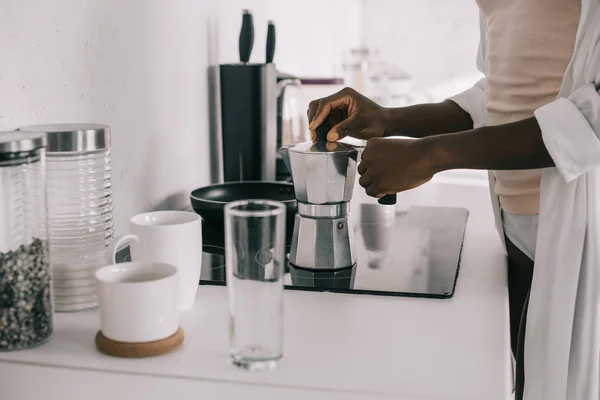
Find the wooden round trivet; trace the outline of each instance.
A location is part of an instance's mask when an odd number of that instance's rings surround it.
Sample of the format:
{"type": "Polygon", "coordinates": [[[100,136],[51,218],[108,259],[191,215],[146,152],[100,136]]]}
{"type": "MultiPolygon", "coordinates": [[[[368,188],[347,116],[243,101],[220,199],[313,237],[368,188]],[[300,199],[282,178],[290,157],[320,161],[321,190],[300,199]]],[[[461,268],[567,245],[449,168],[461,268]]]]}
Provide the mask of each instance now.
{"type": "Polygon", "coordinates": [[[151,342],[139,343],[127,343],[114,341],[107,338],[99,331],[95,338],[96,347],[99,351],[112,356],[130,358],[150,357],[165,354],[179,347],[182,343],[184,339],[184,332],[180,327],[176,333],[171,336],[161,340],[151,342]]]}

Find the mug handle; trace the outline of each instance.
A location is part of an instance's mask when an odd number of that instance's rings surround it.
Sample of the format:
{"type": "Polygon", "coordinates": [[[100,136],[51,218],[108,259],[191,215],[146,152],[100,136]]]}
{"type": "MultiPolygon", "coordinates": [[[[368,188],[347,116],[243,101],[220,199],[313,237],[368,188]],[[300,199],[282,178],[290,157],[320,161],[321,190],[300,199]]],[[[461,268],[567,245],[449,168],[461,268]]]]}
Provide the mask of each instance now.
{"type": "Polygon", "coordinates": [[[122,236],[121,236],[113,241],[113,243],[110,248],[109,252],[109,256],[112,264],[116,264],[116,256],[119,249],[124,242],[132,241],[137,243],[141,242],[139,236],[134,234],[127,234],[122,236]]]}

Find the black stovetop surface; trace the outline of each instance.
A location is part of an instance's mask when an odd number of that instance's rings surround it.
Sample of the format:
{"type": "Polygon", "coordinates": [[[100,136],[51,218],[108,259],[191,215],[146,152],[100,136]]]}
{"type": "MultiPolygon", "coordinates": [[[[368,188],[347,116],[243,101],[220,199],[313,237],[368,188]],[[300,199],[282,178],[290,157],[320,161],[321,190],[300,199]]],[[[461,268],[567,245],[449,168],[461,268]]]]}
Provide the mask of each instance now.
{"type": "MultiPolygon", "coordinates": [[[[364,294],[440,298],[448,298],[453,296],[459,271],[461,251],[468,214],[467,209],[439,207],[415,207],[402,211],[376,204],[360,204],[356,213],[351,214],[350,222],[354,230],[354,242],[357,258],[356,266],[343,270],[319,272],[300,270],[287,266],[284,279],[287,289],[298,290],[338,292],[364,294]]],[[[200,284],[211,285],[226,285],[223,248],[204,246],[205,253],[200,284]]]]}

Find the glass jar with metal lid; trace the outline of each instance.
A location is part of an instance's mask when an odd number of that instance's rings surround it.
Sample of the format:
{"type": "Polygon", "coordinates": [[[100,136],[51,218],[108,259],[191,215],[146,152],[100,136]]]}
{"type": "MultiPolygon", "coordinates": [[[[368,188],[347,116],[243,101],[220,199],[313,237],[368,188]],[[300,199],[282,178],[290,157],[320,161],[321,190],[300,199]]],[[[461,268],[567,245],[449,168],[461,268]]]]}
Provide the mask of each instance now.
{"type": "Polygon", "coordinates": [[[50,256],[53,278],[54,303],[56,311],[62,312],[83,310],[97,306],[97,299],[94,276],[96,270],[106,264],[108,247],[113,237],[113,219],[110,150],[110,129],[108,125],[94,124],[57,124],[22,127],[21,131],[46,133],[48,141],[47,155],[48,217],[50,256]]]}
{"type": "Polygon", "coordinates": [[[51,288],[51,277],[48,259],[48,239],[45,171],[45,158],[46,138],[44,134],[15,132],[0,132],[0,352],[30,348],[45,342],[53,333],[53,314],[51,288]]]}

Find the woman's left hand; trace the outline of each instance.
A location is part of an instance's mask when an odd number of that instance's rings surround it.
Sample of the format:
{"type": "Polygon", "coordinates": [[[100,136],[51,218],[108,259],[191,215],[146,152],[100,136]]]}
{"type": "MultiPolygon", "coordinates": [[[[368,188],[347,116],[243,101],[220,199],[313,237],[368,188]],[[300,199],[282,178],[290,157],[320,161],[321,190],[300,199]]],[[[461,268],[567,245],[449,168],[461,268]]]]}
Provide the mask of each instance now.
{"type": "Polygon", "coordinates": [[[437,171],[434,166],[431,147],[426,139],[378,138],[368,140],[362,155],[362,160],[358,167],[358,172],[361,176],[358,184],[366,189],[366,193],[370,196],[379,198],[387,194],[393,194],[415,188],[429,181],[437,171]]]}

